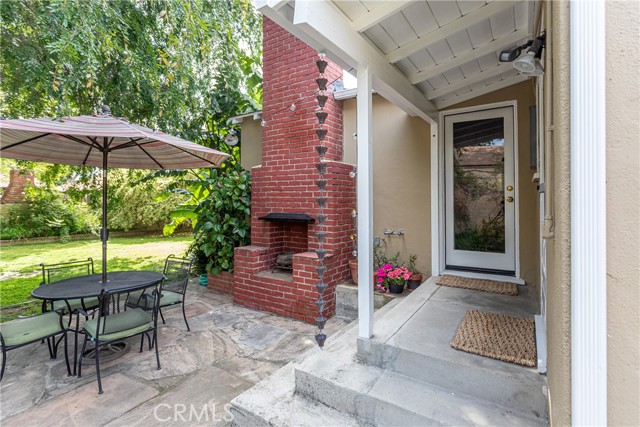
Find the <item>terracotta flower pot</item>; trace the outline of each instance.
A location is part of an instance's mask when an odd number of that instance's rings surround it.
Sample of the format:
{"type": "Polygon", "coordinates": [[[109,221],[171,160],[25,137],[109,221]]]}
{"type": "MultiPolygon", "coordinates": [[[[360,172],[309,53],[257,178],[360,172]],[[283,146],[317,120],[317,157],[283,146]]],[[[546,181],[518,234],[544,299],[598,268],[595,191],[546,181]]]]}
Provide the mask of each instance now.
{"type": "Polygon", "coordinates": [[[411,290],[418,288],[422,283],[424,276],[420,273],[414,273],[410,278],[407,284],[407,288],[411,290]]]}
{"type": "MultiPolygon", "coordinates": [[[[349,267],[351,271],[352,281],[355,285],[358,285],[358,264],[357,260],[350,260],[349,263],[349,267]]],[[[375,286],[376,280],[376,273],[374,272],[372,278],[373,276],[373,286],[375,286]]]]}
{"type": "Polygon", "coordinates": [[[356,285],[358,284],[358,264],[357,260],[350,260],[349,263],[349,267],[351,271],[351,275],[353,283],[356,285]]]}

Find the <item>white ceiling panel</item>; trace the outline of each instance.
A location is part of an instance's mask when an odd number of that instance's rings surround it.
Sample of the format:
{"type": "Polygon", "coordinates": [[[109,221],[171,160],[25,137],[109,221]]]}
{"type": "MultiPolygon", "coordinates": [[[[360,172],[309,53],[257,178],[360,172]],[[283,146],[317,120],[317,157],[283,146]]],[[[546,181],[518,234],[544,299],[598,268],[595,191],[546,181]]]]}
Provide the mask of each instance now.
{"type": "Polygon", "coordinates": [[[490,85],[498,82],[502,80],[502,76],[500,75],[495,75],[497,76],[493,76],[486,79],[483,81],[487,84],[485,85],[490,85]]]}
{"type": "Polygon", "coordinates": [[[414,31],[419,37],[433,31],[439,27],[438,24],[426,2],[427,1],[419,1],[412,4],[403,10],[403,14],[410,24],[414,31]]]}
{"type": "Polygon", "coordinates": [[[482,71],[477,60],[473,60],[468,62],[460,66],[460,68],[465,77],[469,77],[473,75],[482,71]]]}
{"type": "Polygon", "coordinates": [[[453,83],[459,80],[460,80],[464,79],[464,75],[459,67],[455,67],[443,73],[443,75],[449,83],[453,83]]]}
{"type": "Polygon", "coordinates": [[[432,57],[426,49],[424,49],[410,56],[409,58],[414,65],[420,70],[423,70],[436,64],[432,57]]]}
{"type": "Polygon", "coordinates": [[[491,53],[481,57],[477,60],[481,70],[486,70],[491,68],[497,65],[498,63],[498,59],[497,54],[493,53],[491,53]]]}
{"type": "Polygon", "coordinates": [[[415,73],[419,71],[419,70],[408,58],[397,62],[397,63],[394,64],[402,71],[405,76],[408,76],[415,73]]]}
{"type": "Polygon", "coordinates": [[[432,44],[427,48],[431,56],[436,63],[440,63],[454,56],[451,50],[445,40],[441,40],[432,44]]]}
{"type": "Polygon", "coordinates": [[[416,86],[423,94],[427,94],[430,91],[434,89],[428,82],[429,81],[424,81],[422,82],[417,84],[416,86]]]}
{"type": "Polygon", "coordinates": [[[506,35],[511,32],[515,31],[515,20],[514,9],[511,7],[497,13],[490,17],[491,27],[494,39],[499,38],[506,35]]]}
{"type": "Polygon", "coordinates": [[[385,2],[385,0],[360,0],[360,1],[368,11],[370,11],[378,7],[383,5],[385,2]]]}
{"type": "Polygon", "coordinates": [[[464,52],[472,50],[473,46],[472,47],[471,41],[467,32],[466,29],[453,34],[446,39],[454,55],[454,56],[458,56],[464,52]]]}
{"type": "Polygon", "coordinates": [[[514,68],[509,69],[509,70],[502,73],[501,72],[502,79],[506,79],[520,74],[520,72],[514,68]]]}
{"type": "Polygon", "coordinates": [[[370,39],[373,44],[385,54],[397,48],[398,47],[393,40],[383,28],[379,25],[375,25],[363,33],[370,39]]]}
{"type": "Polygon", "coordinates": [[[438,75],[428,80],[429,83],[433,89],[437,89],[441,87],[445,86],[449,84],[445,77],[441,74],[438,75]]]}
{"type": "Polygon", "coordinates": [[[486,19],[471,26],[467,28],[468,35],[469,35],[472,46],[476,48],[489,42],[493,40],[493,33],[492,33],[490,21],[486,19]]]}
{"type": "Polygon", "coordinates": [[[487,86],[484,80],[479,82],[475,83],[470,86],[472,90],[476,90],[485,88],[487,86]]]}
{"type": "Polygon", "coordinates": [[[529,1],[524,1],[514,6],[515,14],[515,23],[516,29],[527,28],[533,24],[532,19],[533,12],[532,8],[534,5],[534,3],[529,1]]]}
{"type": "Polygon", "coordinates": [[[338,1],[334,1],[334,3],[342,12],[342,13],[352,21],[362,16],[368,12],[367,8],[359,1],[347,0],[340,0],[338,1]]]}
{"type": "Polygon", "coordinates": [[[486,4],[486,2],[482,0],[460,0],[457,2],[460,10],[463,15],[465,15],[472,11],[477,9],[481,7],[486,4]]]}
{"type": "Polygon", "coordinates": [[[380,24],[393,40],[397,46],[402,46],[416,39],[417,36],[402,13],[393,14],[390,18],[384,20],[380,24]]]}
{"type": "Polygon", "coordinates": [[[455,92],[455,95],[462,95],[472,91],[470,87],[465,87],[460,89],[455,92]]]}
{"type": "Polygon", "coordinates": [[[428,2],[430,8],[433,14],[437,21],[439,26],[443,26],[457,19],[462,16],[456,2],[454,1],[443,1],[433,0],[428,2]]]}

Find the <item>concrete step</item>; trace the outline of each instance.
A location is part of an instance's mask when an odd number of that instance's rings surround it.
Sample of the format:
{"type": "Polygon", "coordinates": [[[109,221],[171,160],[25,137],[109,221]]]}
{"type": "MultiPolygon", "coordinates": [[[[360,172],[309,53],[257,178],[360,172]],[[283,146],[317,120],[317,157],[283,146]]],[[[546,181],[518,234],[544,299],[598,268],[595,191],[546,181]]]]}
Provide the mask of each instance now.
{"type": "Polygon", "coordinates": [[[348,427],[352,426],[371,427],[367,423],[359,420],[354,415],[347,412],[342,412],[299,394],[295,394],[294,368],[290,363],[271,376],[234,399],[231,403],[231,412],[233,416],[232,425],[240,427],[320,427],[325,426],[348,427]]]}
{"type": "Polygon", "coordinates": [[[308,358],[295,367],[295,376],[296,392],[312,401],[317,401],[344,414],[349,414],[361,422],[379,426],[392,425],[412,426],[419,425],[546,425],[546,420],[527,416],[516,411],[498,406],[481,399],[459,393],[394,372],[377,367],[363,364],[358,361],[354,346],[345,340],[340,340],[321,353],[308,358]]]}
{"type": "Polygon", "coordinates": [[[379,319],[387,328],[371,340],[358,340],[358,358],[363,362],[439,387],[457,395],[465,395],[525,416],[540,420],[547,420],[546,378],[533,369],[452,349],[449,344],[467,309],[474,308],[524,315],[528,315],[513,297],[506,299],[505,307],[495,307],[501,303],[500,298],[473,295],[475,301],[471,304],[465,293],[475,291],[424,286],[416,291],[425,292],[422,306],[404,307],[402,302],[395,311],[404,312],[404,318],[398,318],[397,313],[391,313],[379,319]],[[392,327],[395,321],[398,327],[392,327]]]}
{"type": "MultiPolygon", "coordinates": [[[[336,285],[336,316],[342,319],[352,321],[358,318],[358,286],[348,282],[336,285]]],[[[403,295],[388,294],[384,294],[376,292],[374,295],[374,310],[378,310],[387,304],[395,300],[400,300],[408,295],[406,291],[403,295]]]]}

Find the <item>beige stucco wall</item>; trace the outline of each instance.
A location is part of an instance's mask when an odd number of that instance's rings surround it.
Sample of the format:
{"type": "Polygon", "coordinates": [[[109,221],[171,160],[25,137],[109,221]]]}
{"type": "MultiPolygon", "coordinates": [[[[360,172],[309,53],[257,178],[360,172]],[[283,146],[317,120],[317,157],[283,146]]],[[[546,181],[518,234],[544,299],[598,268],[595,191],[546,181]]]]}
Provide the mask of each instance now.
{"type": "Polygon", "coordinates": [[[607,185],[607,305],[608,423],[612,426],[631,425],[640,427],[640,186],[640,74],[640,4],[636,1],[606,2],[606,91],[607,149],[606,153],[607,185]]]}
{"type": "Polygon", "coordinates": [[[547,29],[547,58],[553,58],[553,70],[550,64],[545,64],[545,69],[552,75],[553,90],[547,92],[553,95],[553,123],[546,124],[553,128],[552,153],[547,153],[551,166],[548,176],[554,182],[549,184],[553,201],[554,238],[547,240],[547,305],[548,383],[550,407],[550,420],[552,425],[565,426],[571,424],[571,352],[570,271],[571,265],[570,236],[570,131],[569,52],[569,1],[548,2],[551,6],[548,21],[552,23],[547,29]]]}
{"type": "MultiPolygon", "coordinates": [[[[430,194],[430,127],[424,120],[410,116],[380,96],[373,95],[373,198],[374,236],[381,236],[381,246],[386,249],[387,256],[400,252],[402,260],[407,260],[410,253],[417,254],[417,268],[428,277],[431,273],[430,194]],[[383,235],[383,229],[404,229],[405,235],[401,237],[383,235]]],[[[344,125],[344,162],[354,164],[356,161],[356,144],[353,136],[356,131],[356,99],[348,99],[343,103],[344,125]]]]}
{"type": "Polygon", "coordinates": [[[241,152],[241,166],[246,169],[250,170],[252,167],[261,165],[262,157],[262,128],[260,119],[256,120],[250,118],[246,118],[242,121],[241,128],[241,144],[240,148],[241,152]]]}
{"type": "Polygon", "coordinates": [[[538,282],[539,262],[539,219],[537,203],[538,196],[536,184],[531,181],[535,170],[530,168],[530,140],[529,107],[535,105],[534,84],[529,80],[452,106],[448,109],[464,108],[506,101],[517,100],[517,123],[518,133],[517,137],[518,151],[518,188],[519,228],[520,276],[529,285],[536,286],[538,282]]]}

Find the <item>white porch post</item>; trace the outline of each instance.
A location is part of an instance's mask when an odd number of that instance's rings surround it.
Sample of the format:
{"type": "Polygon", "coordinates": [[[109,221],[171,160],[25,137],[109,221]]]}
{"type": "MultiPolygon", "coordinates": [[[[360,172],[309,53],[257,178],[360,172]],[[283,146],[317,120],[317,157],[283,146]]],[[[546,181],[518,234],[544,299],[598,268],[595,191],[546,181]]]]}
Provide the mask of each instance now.
{"type": "Polygon", "coordinates": [[[357,72],[357,202],[358,276],[359,280],[358,293],[358,310],[359,338],[369,339],[373,333],[373,287],[371,282],[373,269],[373,232],[372,161],[372,76],[368,66],[360,66],[357,72]]]}
{"type": "Polygon", "coordinates": [[[440,242],[440,184],[440,170],[439,165],[440,161],[439,150],[439,128],[436,122],[430,122],[431,134],[431,166],[430,164],[431,172],[431,276],[438,276],[440,272],[441,261],[440,256],[441,249],[440,242]]]}
{"type": "Polygon", "coordinates": [[[605,34],[605,2],[591,1],[572,1],[570,7],[571,149],[571,294],[572,424],[578,426],[603,426],[607,424],[607,321],[606,232],[606,163],[605,34]]]}

